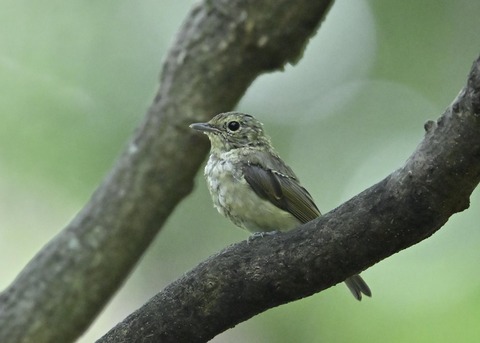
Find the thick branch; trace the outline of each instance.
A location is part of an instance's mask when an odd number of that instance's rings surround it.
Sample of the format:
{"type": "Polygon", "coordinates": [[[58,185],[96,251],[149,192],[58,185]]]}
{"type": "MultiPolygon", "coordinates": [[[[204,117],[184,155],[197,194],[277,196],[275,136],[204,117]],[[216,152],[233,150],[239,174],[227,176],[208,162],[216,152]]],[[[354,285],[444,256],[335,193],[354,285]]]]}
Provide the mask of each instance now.
{"type": "Polygon", "coordinates": [[[281,68],[285,63],[298,60],[304,46],[323,18],[331,1],[242,0],[214,1],[202,2],[192,10],[180,31],[164,64],[159,91],[144,121],[104,182],[96,191],[89,202],[66,228],[40,251],[15,280],[0,296],[0,339],[1,343],[16,342],[70,342],[80,335],[104,306],[126,277],[179,201],[191,191],[193,178],[208,149],[208,143],[189,130],[188,124],[206,120],[214,114],[233,108],[254,78],[263,72],[281,68]]]}
{"type": "Polygon", "coordinates": [[[387,257],[428,237],[444,225],[450,216],[469,207],[469,195],[480,181],[480,59],[474,63],[466,87],[438,121],[426,123],[426,136],[403,167],[383,180],[322,217],[303,226],[297,230],[234,245],[213,256],[157,295],[104,336],[99,342],[205,342],[221,332],[269,308],[311,295],[342,281],[347,277],[363,270],[387,257]]]}

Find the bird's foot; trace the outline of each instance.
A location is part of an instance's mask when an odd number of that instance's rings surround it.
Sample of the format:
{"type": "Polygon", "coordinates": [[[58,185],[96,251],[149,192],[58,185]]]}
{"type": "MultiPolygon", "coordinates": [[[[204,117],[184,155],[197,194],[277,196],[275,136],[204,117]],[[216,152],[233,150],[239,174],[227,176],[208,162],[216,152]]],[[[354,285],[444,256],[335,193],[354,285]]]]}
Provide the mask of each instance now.
{"type": "Polygon", "coordinates": [[[266,236],[269,236],[274,235],[279,233],[280,232],[276,230],[274,231],[269,231],[255,232],[251,235],[248,237],[247,242],[248,243],[258,238],[262,238],[266,236]]]}

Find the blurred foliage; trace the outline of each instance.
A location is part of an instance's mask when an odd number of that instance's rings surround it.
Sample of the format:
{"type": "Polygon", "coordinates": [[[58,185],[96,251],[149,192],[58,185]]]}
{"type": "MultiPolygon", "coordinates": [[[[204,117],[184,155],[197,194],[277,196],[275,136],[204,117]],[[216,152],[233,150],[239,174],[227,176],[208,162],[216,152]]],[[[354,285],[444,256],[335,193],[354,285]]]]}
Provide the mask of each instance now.
{"type": "MultiPolygon", "coordinates": [[[[0,0],[0,89],[0,261],[0,286],[6,287],[33,255],[75,215],[109,169],[147,108],[155,92],[162,59],[193,1],[112,1],[90,2],[52,0],[47,2],[0,0]]],[[[422,138],[424,121],[438,117],[463,87],[471,64],[479,52],[480,2],[475,0],[445,1],[423,1],[339,0],[335,5],[297,65],[287,67],[284,72],[265,75],[255,81],[238,108],[259,117],[285,160],[292,166],[325,212],[381,179],[402,164],[422,138]]],[[[480,316],[479,233],[478,190],[472,198],[471,209],[455,216],[433,237],[363,272],[375,295],[357,304],[344,286],[334,287],[313,297],[268,311],[215,338],[214,342],[433,342],[477,342],[480,338],[480,329],[476,322],[480,316]]],[[[130,279],[80,342],[91,342],[165,286],[211,254],[248,236],[214,211],[200,172],[197,190],[181,204],[130,279]]]]}

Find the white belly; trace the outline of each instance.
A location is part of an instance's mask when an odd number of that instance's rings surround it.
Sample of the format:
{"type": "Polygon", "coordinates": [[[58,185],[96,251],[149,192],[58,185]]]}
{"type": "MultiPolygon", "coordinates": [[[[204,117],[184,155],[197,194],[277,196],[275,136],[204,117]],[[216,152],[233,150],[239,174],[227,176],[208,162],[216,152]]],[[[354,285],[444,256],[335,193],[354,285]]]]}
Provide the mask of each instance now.
{"type": "Polygon", "coordinates": [[[268,201],[262,199],[257,195],[246,181],[243,176],[240,168],[234,168],[233,163],[211,157],[205,168],[205,173],[207,184],[215,206],[220,213],[228,218],[235,224],[251,232],[280,231],[286,231],[297,227],[300,223],[293,215],[277,207],[268,201]]]}

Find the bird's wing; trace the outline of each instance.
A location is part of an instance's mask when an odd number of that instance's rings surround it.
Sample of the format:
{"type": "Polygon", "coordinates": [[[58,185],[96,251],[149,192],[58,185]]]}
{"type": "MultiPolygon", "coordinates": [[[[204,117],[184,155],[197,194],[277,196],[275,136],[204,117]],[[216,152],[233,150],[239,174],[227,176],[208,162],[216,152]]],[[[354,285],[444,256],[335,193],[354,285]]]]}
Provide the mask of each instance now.
{"type": "Polygon", "coordinates": [[[305,223],[310,221],[321,215],[308,191],[300,185],[296,178],[286,175],[271,169],[266,169],[259,165],[253,164],[246,164],[243,169],[245,179],[259,197],[269,201],[277,207],[290,213],[297,218],[300,222],[305,223]]]}

